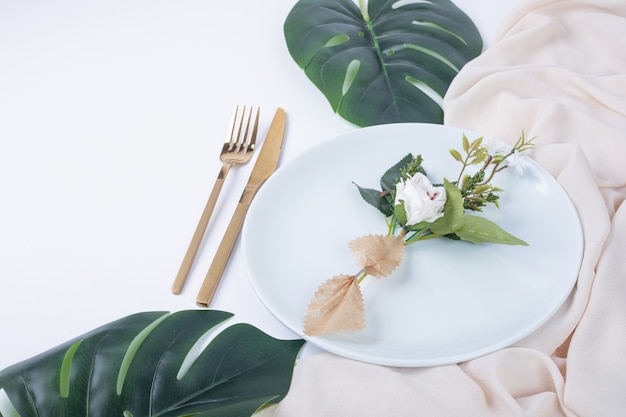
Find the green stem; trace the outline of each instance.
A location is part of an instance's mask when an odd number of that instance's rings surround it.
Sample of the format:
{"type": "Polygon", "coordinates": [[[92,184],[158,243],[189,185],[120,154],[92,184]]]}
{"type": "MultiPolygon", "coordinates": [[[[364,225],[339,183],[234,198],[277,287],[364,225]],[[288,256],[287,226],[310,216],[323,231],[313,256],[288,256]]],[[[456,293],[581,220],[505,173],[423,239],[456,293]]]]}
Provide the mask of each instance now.
{"type": "MultiPolygon", "coordinates": [[[[367,0],[359,0],[359,6],[361,14],[364,20],[366,26],[371,36],[372,41],[374,45],[374,49],[379,62],[380,62],[380,68],[382,69],[383,77],[387,86],[388,90],[394,91],[391,81],[391,77],[389,73],[388,66],[385,61],[385,55],[384,55],[380,45],[372,22],[369,13],[368,14],[367,0]]],[[[394,102],[394,107],[398,110],[397,108],[398,104],[394,102]]]]}
{"type": "Polygon", "coordinates": [[[461,186],[461,181],[463,177],[464,172],[468,165],[469,163],[470,156],[469,152],[466,156],[465,160],[462,163],[463,166],[462,167],[457,180],[456,184],[459,186],[461,186]]]}
{"type": "Polygon", "coordinates": [[[421,236],[425,233],[426,229],[422,229],[420,230],[415,232],[405,241],[405,245],[407,245],[415,241],[420,240],[421,236]]]}
{"type": "Polygon", "coordinates": [[[414,235],[405,241],[405,246],[416,242],[419,241],[429,240],[443,236],[444,235],[432,233],[428,234],[423,234],[429,229],[422,229],[414,235]]]}
{"type": "Polygon", "coordinates": [[[362,281],[368,274],[364,272],[362,272],[360,276],[357,279],[357,284],[360,284],[362,281]]]}
{"type": "Polygon", "coordinates": [[[393,235],[394,227],[395,229],[395,217],[392,216],[390,220],[385,220],[387,221],[388,231],[387,233],[389,237],[390,236],[393,235]]]}
{"type": "Polygon", "coordinates": [[[387,231],[388,236],[392,236],[395,235],[396,230],[399,225],[394,214],[392,216],[389,221],[388,219],[387,221],[388,229],[388,233],[387,231]]]}

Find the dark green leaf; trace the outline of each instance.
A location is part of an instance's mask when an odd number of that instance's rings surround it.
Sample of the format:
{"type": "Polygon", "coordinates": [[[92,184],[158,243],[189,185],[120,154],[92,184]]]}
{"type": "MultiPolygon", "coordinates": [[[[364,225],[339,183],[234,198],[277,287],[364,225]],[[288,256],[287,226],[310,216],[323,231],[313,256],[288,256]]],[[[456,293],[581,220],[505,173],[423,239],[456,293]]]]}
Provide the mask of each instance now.
{"type": "Polygon", "coordinates": [[[353,0],[299,0],[289,14],[284,25],[285,37],[290,54],[307,76],[325,95],[334,111],[350,122],[360,126],[400,122],[418,122],[443,123],[443,112],[440,103],[454,77],[467,62],[480,54],[483,46],[479,32],[469,17],[448,0],[434,0],[426,2],[406,2],[395,0],[369,0],[366,14],[362,12],[353,0]]]}
{"type": "Polygon", "coordinates": [[[369,204],[373,206],[383,214],[387,217],[391,216],[393,213],[393,205],[389,203],[389,200],[383,195],[381,195],[381,191],[373,189],[369,189],[361,187],[355,183],[355,185],[363,199],[369,204]]]}
{"type": "Polygon", "coordinates": [[[21,417],[96,416],[107,417],[190,416],[249,416],[265,404],[279,402],[286,394],[290,384],[294,361],[302,345],[302,340],[279,341],[246,324],[235,324],[216,335],[188,368],[181,369],[192,347],[211,329],[232,316],[230,313],[210,310],[192,310],[174,313],[158,312],[139,313],[111,323],[31,359],[12,366],[0,372],[0,385],[21,417]]]}
{"type": "Polygon", "coordinates": [[[391,167],[385,172],[381,178],[380,183],[383,190],[391,190],[395,191],[396,183],[401,179],[402,175],[401,173],[403,168],[407,166],[413,159],[413,154],[408,154],[391,167]]]}

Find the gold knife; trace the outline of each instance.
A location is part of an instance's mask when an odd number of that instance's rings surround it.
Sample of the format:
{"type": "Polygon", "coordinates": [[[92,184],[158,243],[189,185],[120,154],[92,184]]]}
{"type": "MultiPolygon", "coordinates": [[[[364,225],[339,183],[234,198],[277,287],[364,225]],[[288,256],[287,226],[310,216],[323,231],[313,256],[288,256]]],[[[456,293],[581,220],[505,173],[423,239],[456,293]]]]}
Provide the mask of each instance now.
{"type": "Polygon", "coordinates": [[[196,304],[201,307],[209,307],[219,282],[227,264],[240,232],[251,201],[260,187],[271,175],[275,171],[281,151],[285,128],[286,118],[285,112],[282,108],[278,108],[269,129],[247,184],[243,192],[209,269],[196,299],[196,304]]]}

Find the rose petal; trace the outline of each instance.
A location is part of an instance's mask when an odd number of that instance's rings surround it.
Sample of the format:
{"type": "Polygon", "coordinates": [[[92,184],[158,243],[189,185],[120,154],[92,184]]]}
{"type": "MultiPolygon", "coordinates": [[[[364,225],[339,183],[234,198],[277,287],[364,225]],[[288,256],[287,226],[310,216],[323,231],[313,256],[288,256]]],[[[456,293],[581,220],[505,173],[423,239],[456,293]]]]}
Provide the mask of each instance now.
{"type": "Polygon", "coordinates": [[[375,235],[367,235],[349,242],[349,247],[358,266],[364,270],[364,272],[378,278],[388,275],[401,263],[404,251],[404,239],[399,236],[375,235]]]}
{"type": "Polygon", "coordinates": [[[345,275],[338,275],[321,284],[308,307],[304,324],[304,334],[311,336],[342,331],[361,330],[365,328],[365,321],[364,304],[360,288],[355,276],[345,275]]]}
{"type": "Polygon", "coordinates": [[[407,226],[411,226],[423,222],[433,222],[442,216],[446,199],[446,193],[444,187],[437,186],[433,186],[429,179],[423,174],[418,172],[413,176],[404,181],[400,181],[396,186],[395,206],[403,202],[403,206],[405,213],[405,221],[407,226]]]}

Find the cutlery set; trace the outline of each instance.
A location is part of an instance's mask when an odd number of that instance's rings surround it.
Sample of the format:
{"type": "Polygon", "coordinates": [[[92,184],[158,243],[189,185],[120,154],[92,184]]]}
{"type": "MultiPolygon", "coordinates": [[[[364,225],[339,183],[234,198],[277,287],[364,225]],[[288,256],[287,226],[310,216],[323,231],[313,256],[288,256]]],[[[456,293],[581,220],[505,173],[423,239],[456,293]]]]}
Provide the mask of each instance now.
{"type": "MultiPolygon", "coordinates": [[[[196,299],[196,304],[201,307],[209,307],[241,230],[250,204],[261,185],[270,177],[277,167],[285,131],[286,114],[282,108],[278,107],[249,178],[208,271],[196,299]]],[[[232,117],[226,138],[219,158],[223,164],[197,226],[172,287],[173,294],[180,294],[186,282],[200,246],[217,200],[228,173],[232,167],[249,162],[255,149],[260,110],[237,106],[232,117]]]]}

